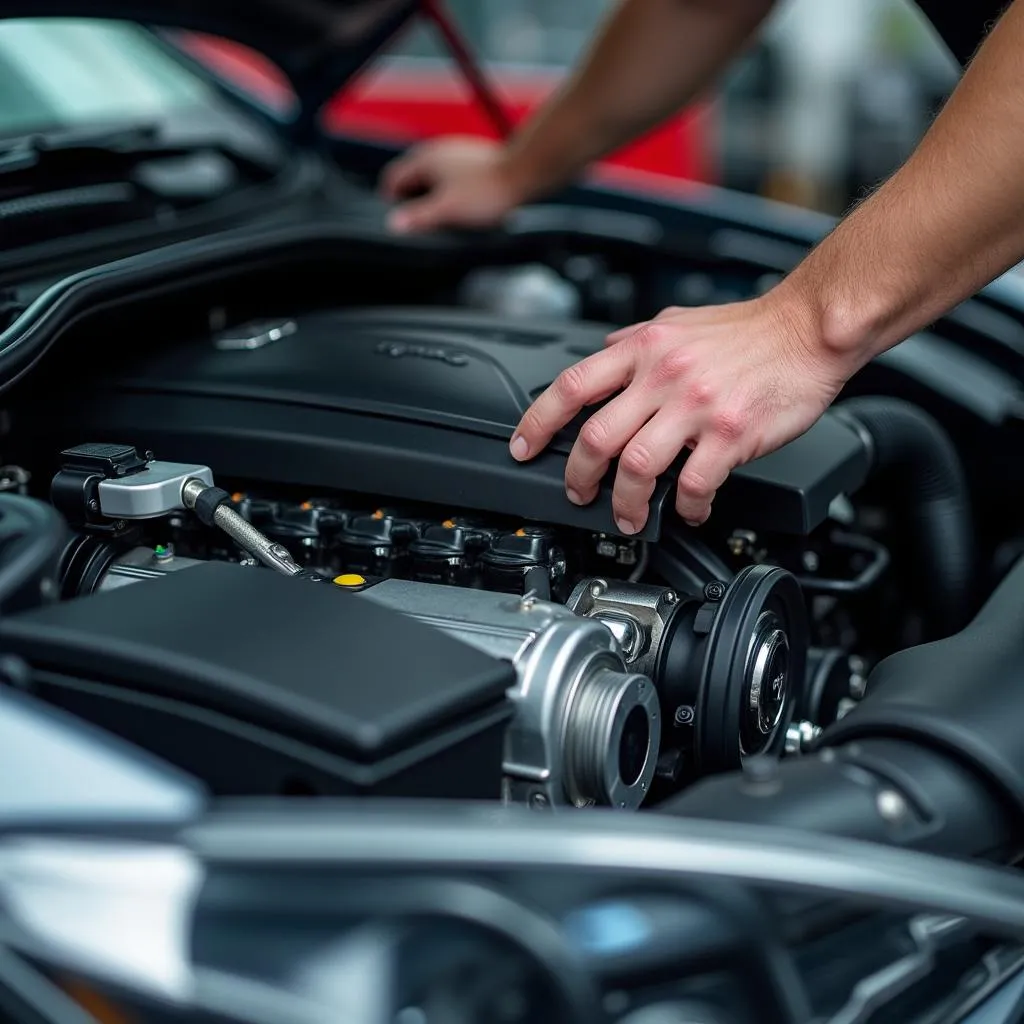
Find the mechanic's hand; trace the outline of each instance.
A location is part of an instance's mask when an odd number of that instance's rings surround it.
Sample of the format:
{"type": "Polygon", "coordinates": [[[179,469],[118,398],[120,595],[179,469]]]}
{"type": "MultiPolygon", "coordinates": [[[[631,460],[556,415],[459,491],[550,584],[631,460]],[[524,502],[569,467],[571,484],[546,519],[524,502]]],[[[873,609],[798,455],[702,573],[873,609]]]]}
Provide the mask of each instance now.
{"type": "Polygon", "coordinates": [[[512,456],[521,461],[535,456],[585,407],[620,392],[584,424],[569,457],[565,479],[568,498],[579,505],[593,501],[611,460],[620,455],[612,496],[615,520],[622,533],[634,534],[645,526],[656,479],[668,470],[684,448],[692,449],[678,480],[676,507],[683,519],[694,526],[707,520],[715,493],[734,468],[773,450],[807,430],[825,411],[854,367],[844,367],[769,294],[751,301],[715,307],[667,309],[650,321],[624,328],[608,336],[606,349],[565,370],[525,413],[510,444],[512,456]]]}
{"type": "Polygon", "coordinates": [[[471,137],[449,137],[430,141],[415,147],[388,165],[382,175],[381,188],[386,200],[402,202],[390,213],[389,226],[397,232],[422,232],[448,227],[480,228],[496,226],[522,199],[506,160],[504,147],[500,143],[471,137]]]}

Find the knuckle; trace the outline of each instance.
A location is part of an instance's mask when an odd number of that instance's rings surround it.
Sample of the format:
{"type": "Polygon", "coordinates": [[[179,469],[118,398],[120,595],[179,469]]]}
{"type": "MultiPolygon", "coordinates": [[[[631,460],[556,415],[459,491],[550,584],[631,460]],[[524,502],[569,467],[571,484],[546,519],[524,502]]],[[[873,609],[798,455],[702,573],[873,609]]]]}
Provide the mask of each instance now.
{"type": "Polygon", "coordinates": [[[716,412],[711,421],[711,428],[720,439],[728,443],[734,442],[740,439],[743,435],[747,425],[747,418],[743,412],[731,409],[724,409],[716,412]]]}
{"type": "Polygon", "coordinates": [[[612,513],[616,520],[625,520],[631,523],[635,529],[642,529],[646,522],[648,512],[646,506],[641,504],[627,504],[623,502],[617,503],[613,503],[612,513]]]}
{"type": "Polygon", "coordinates": [[[677,505],[677,512],[685,521],[699,526],[706,522],[710,516],[711,508],[709,502],[702,505],[693,507],[685,507],[681,505],[677,505]]]}
{"type": "Polygon", "coordinates": [[[681,497],[687,497],[700,499],[706,497],[711,491],[710,481],[704,475],[697,471],[684,469],[680,476],[678,484],[678,491],[681,497]]]}
{"type": "Polygon", "coordinates": [[[706,407],[712,403],[715,397],[715,389],[712,384],[706,381],[695,381],[688,390],[687,398],[689,402],[693,407],[702,408],[706,407]]]}
{"type": "Polygon", "coordinates": [[[656,475],[657,469],[653,454],[647,446],[638,442],[633,442],[626,447],[620,459],[620,466],[628,475],[644,479],[656,475]]]}
{"type": "Polygon", "coordinates": [[[586,372],[580,364],[576,364],[567,368],[560,373],[553,384],[553,389],[557,397],[568,403],[581,404],[585,396],[587,383],[586,378],[586,372]]]}
{"type": "Polygon", "coordinates": [[[537,412],[535,407],[531,406],[524,414],[518,427],[518,432],[526,437],[535,437],[543,435],[545,425],[539,413],[537,412]]]}
{"type": "Polygon", "coordinates": [[[579,435],[579,441],[583,449],[590,455],[609,459],[613,453],[610,432],[604,421],[598,417],[593,417],[584,424],[579,435]]]}
{"type": "Polygon", "coordinates": [[[612,494],[612,509],[616,518],[624,518],[639,528],[645,523],[649,511],[648,504],[650,496],[646,488],[638,488],[634,485],[623,487],[621,482],[618,478],[612,494]]]}
{"type": "Polygon", "coordinates": [[[676,348],[662,356],[656,365],[652,374],[654,386],[659,386],[672,384],[684,378],[693,369],[693,356],[682,348],[676,348]]]}
{"type": "Polygon", "coordinates": [[[567,488],[571,489],[581,495],[586,491],[588,486],[580,467],[576,465],[570,460],[566,467],[564,475],[564,480],[567,488]]]}
{"type": "Polygon", "coordinates": [[[567,471],[564,478],[566,489],[574,493],[584,505],[589,504],[597,495],[597,487],[600,481],[600,476],[596,481],[577,468],[571,471],[567,471]]]}
{"type": "Polygon", "coordinates": [[[669,333],[665,325],[652,321],[638,328],[633,337],[635,345],[642,349],[646,349],[659,346],[666,340],[669,333]]]}

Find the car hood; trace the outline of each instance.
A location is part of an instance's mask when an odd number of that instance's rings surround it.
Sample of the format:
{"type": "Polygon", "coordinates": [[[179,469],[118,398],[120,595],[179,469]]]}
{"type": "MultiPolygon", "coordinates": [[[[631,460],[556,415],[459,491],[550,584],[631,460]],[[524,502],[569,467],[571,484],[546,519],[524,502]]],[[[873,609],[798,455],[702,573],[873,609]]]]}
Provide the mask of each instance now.
{"type": "Polygon", "coordinates": [[[74,17],[132,21],[154,28],[191,30],[229,39],[257,50],[274,62],[290,81],[300,102],[301,119],[310,125],[326,101],[355,74],[424,6],[424,0],[248,0],[243,4],[221,0],[0,0],[0,18],[74,17]]]}

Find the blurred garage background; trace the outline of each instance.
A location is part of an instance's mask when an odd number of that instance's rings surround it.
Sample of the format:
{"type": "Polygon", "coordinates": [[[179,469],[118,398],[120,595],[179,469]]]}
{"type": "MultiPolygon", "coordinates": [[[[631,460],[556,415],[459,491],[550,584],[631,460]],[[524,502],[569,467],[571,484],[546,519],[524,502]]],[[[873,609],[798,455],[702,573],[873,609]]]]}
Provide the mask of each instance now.
{"type": "MultiPolygon", "coordinates": [[[[957,67],[910,0],[789,0],[780,5],[763,35],[713,92],[688,111],[612,158],[610,167],[643,177],[645,184],[681,189],[693,181],[721,185],[836,214],[889,173],[909,152],[956,81],[957,67]]],[[[0,106],[0,129],[10,132],[40,116],[39,106],[72,117],[91,102],[90,113],[128,113],[126,106],[168,103],[167,95],[151,96],[156,78],[152,66],[137,69],[138,89],[125,89],[134,60],[153,61],[136,53],[134,29],[112,23],[42,23],[23,20],[0,25],[0,84],[8,101],[0,106]],[[33,96],[15,92],[31,81],[33,96]]],[[[494,131],[448,54],[434,26],[423,23],[409,31],[324,112],[328,128],[410,141],[447,132],[490,133],[494,131]]],[[[613,0],[447,0],[446,6],[472,48],[480,55],[495,87],[514,118],[522,118],[544,100],[579,54],[613,0]]],[[[292,101],[284,78],[258,56],[221,40],[178,34],[177,40],[243,89],[283,112],[292,101]]]]}
{"type": "MultiPolygon", "coordinates": [[[[705,181],[837,214],[906,157],[957,80],[958,67],[910,0],[790,0],[781,4],[759,41],[705,102],[614,158],[612,163],[672,178],[705,181]]],[[[483,58],[495,86],[515,116],[521,117],[542,101],[581,52],[599,20],[614,0],[448,0],[446,5],[475,51],[483,58]]],[[[490,132],[490,126],[455,71],[435,30],[425,25],[407,34],[346,99],[333,105],[328,116],[333,126],[415,138],[446,132],[490,132]]]]}

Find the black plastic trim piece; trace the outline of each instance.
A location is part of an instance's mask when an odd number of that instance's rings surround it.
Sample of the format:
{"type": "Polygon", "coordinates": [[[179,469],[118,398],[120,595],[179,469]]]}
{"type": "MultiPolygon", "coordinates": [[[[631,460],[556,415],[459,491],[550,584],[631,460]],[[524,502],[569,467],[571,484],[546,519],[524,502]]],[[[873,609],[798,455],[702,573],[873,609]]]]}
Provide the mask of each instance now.
{"type": "Polygon", "coordinates": [[[22,655],[34,667],[175,698],[301,739],[369,765],[472,716],[505,704],[505,691],[516,682],[512,664],[488,656],[406,616],[366,601],[357,601],[341,587],[311,586],[264,569],[210,562],[181,573],[10,617],[0,623],[0,637],[6,649],[22,655]]]}
{"type": "Polygon", "coordinates": [[[1024,817],[1024,734],[1019,726],[1024,700],[1024,689],[1020,684],[1024,652],[1024,634],[1020,628],[1024,611],[1024,559],[1013,568],[968,626],[953,636],[894,654],[878,664],[869,676],[867,695],[861,704],[827,730],[821,739],[824,746],[836,746],[869,739],[898,738],[935,749],[969,767],[1003,795],[1024,817]]]}

